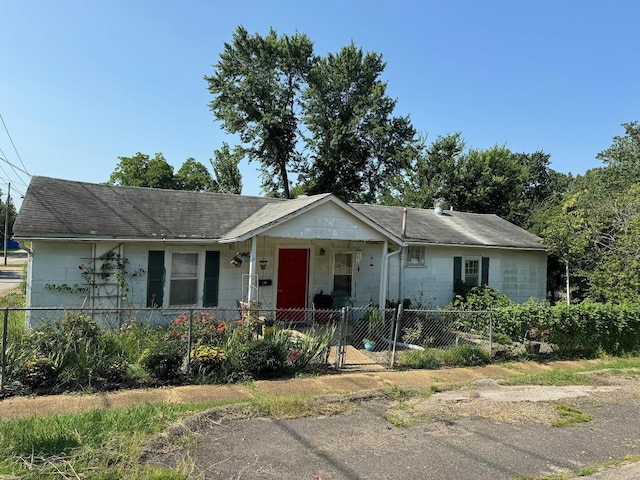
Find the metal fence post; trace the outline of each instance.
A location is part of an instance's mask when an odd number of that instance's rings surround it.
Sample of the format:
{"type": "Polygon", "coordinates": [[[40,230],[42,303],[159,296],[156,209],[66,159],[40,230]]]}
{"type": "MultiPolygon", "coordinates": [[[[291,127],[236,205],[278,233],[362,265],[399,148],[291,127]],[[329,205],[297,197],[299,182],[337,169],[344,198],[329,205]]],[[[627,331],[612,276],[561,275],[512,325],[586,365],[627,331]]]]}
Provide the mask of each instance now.
{"type": "Polygon", "coordinates": [[[2,343],[1,365],[0,378],[0,395],[4,389],[5,378],[6,372],[6,361],[7,339],[9,309],[7,306],[4,310],[3,328],[2,343]]]}
{"type": "Polygon", "coordinates": [[[400,325],[402,321],[403,311],[403,306],[401,301],[398,306],[397,311],[395,311],[394,326],[395,327],[392,332],[392,348],[390,362],[389,367],[394,369],[396,358],[396,350],[399,337],[400,325]]]}
{"type": "Polygon", "coordinates": [[[490,357],[492,354],[492,349],[493,351],[492,342],[493,320],[494,316],[494,312],[490,312],[489,315],[489,351],[490,357]]]}
{"type": "Polygon", "coordinates": [[[342,307],[340,311],[341,313],[340,317],[339,332],[339,336],[338,344],[336,350],[335,366],[336,372],[340,370],[344,362],[344,358],[346,353],[346,346],[348,330],[348,311],[348,307],[342,307]]]}
{"type": "Polygon", "coordinates": [[[192,335],[193,313],[192,308],[189,312],[188,336],[187,339],[187,348],[186,369],[186,373],[190,375],[190,359],[192,340],[192,335]]]}

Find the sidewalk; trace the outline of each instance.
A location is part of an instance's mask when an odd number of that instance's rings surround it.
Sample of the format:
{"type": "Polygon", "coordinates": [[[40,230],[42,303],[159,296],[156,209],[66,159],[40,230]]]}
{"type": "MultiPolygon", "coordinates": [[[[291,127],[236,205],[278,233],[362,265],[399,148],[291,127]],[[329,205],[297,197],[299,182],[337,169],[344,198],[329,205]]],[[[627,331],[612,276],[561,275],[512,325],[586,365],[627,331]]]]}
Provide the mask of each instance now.
{"type": "MultiPolygon", "coordinates": [[[[259,447],[265,448],[264,439],[279,435],[280,441],[289,441],[288,450],[302,449],[299,464],[287,478],[301,478],[298,473],[309,470],[309,451],[321,456],[318,468],[330,469],[349,464],[356,471],[366,471],[371,462],[380,459],[367,457],[341,458],[350,451],[334,444],[328,438],[336,440],[335,428],[342,428],[345,442],[362,442],[366,431],[380,454],[391,452],[403,441],[408,441],[413,447],[400,448],[378,467],[390,467],[398,463],[423,468],[428,464],[430,471],[416,470],[417,476],[405,477],[394,471],[385,476],[384,470],[377,470],[380,478],[470,478],[479,479],[514,478],[515,466],[524,471],[547,471],[550,465],[573,465],[572,472],[587,465],[602,464],[602,459],[621,460],[625,454],[635,451],[636,447],[628,443],[640,435],[636,422],[628,423],[638,409],[633,402],[624,410],[599,407],[599,418],[582,428],[558,429],[533,423],[511,424],[482,420],[472,423],[459,419],[456,427],[440,422],[424,430],[419,429],[396,430],[385,421],[381,412],[375,413],[375,398],[368,407],[345,417],[293,420],[288,423],[280,420],[226,423],[225,437],[243,439],[241,448],[231,439],[223,448],[244,450],[248,447],[251,459],[240,458],[235,453],[229,457],[242,464],[239,468],[246,469],[245,461],[257,461],[259,447]],[[427,450],[441,460],[435,466],[414,452],[427,450]],[[355,438],[345,437],[346,432],[363,431],[355,438]],[[438,428],[453,429],[451,434],[444,435],[438,428]],[[328,463],[325,457],[329,452],[334,460],[328,463]],[[259,434],[254,428],[266,429],[267,433],[259,434]],[[242,430],[236,436],[234,429],[242,430]]],[[[366,397],[368,392],[392,386],[427,389],[432,386],[559,369],[579,369],[590,365],[606,367],[606,360],[553,362],[548,364],[525,362],[505,366],[495,365],[485,367],[401,371],[379,370],[366,372],[330,374],[309,378],[261,381],[254,382],[250,388],[243,385],[199,385],[122,391],[96,394],[31,397],[13,397],[0,401],[0,420],[86,411],[105,408],[122,408],[149,403],[166,402],[178,403],[241,402],[259,394],[278,396],[300,394],[315,396],[361,392],[366,397]]],[[[640,462],[610,468],[587,477],[594,480],[628,480],[640,478],[640,462]]],[[[201,432],[202,451],[197,458],[205,466],[216,457],[210,450],[220,451],[219,434],[214,430],[201,432]]],[[[260,462],[276,461],[270,450],[260,457],[260,462]]]]}
{"type": "Polygon", "coordinates": [[[557,368],[578,368],[591,364],[603,363],[599,361],[568,361],[543,364],[531,362],[520,363],[518,369],[494,365],[482,367],[429,370],[390,371],[373,364],[369,365],[376,371],[328,374],[315,377],[278,380],[262,380],[253,382],[253,389],[240,385],[195,385],[149,389],[137,389],[81,395],[76,394],[68,395],[22,397],[11,397],[0,401],[0,419],[8,419],[51,415],[59,413],[71,413],[103,408],[121,408],[148,403],[166,402],[183,403],[223,402],[249,400],[254,396],[254,391],[269,395],[303,394],[307,395],[342,394],[394,386],[402,388],[428,388],[432,385],[440,385],[501,376],[516,375],[524,371],[528,372],[545,371],[557,368]]]}

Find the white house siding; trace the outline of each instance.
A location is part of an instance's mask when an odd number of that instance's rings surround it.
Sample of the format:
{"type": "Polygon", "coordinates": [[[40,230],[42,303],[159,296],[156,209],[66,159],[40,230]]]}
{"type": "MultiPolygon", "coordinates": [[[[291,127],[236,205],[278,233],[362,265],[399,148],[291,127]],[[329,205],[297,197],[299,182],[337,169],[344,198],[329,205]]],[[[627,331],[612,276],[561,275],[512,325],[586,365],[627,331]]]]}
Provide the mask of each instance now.
{"type": "Polygon", "coordinates": [[[33,307],[81,306],[86,303],[86,294],[68,292],[54,289],[53,285],[61,288],[66,285],[72,288],[76,285],[83,286],[85,281],[81,274],[79,266],[91,256],[92,246],[91,242],[55,242],[38,240],[32,242],[32,251],[31,262],[28,272],[30,276],[27,281],[29,288],[27,304],[33,307]]]}
{"type": "Polygon", "coordinates": [[[312,214],[297,216],[288,221],[269,230],[269,236],[276,237],[316,240],[321,239],[360,241],[384,241],[385,237],[377,231],[332,203],[328,202],[315,208],[312,214]]]}
{"type": "MultiPolygon", "coordinates": [[[[441,307],[451,302],[453,298],[453,257],[461,257],[465,259],[474,259],[489,258],[489,286],[495,288],[515,302],[521,303],[533,297],[541,300],[545,298],[547,261],[545,252],[475,248],[461,248],[425,246],[425,266],[405,266],[403,270],[402,298],[411,300],[413,305],[419,303],[424,307],[430,308],[441,307]]],[[[400,255],[396,255],[391,258],[390,269],[388,299],[398,301],[400,255]]]]}
{"type": "Polygon", "coordinates": [[[528,251],[517,251],[504,251],[502,254],[501,277],[504,282],[500,291],[516,302],[521,303],[533,298],[540,300],[544,300],[546,296],[547,264],[547,260],[546,253],[542,252],[528,251]]]}
{"type": "MultiPolygon", "coordinates": [[[[473,258],[490,257],[489,286],[496,288],[516,302],[523,302],[532,297],[544,300],[546,287],[546,256],[544,252],[474,248],[462,248],[426,246],[425,251],[425,266],[407,266],[403,267],[402,297],[428,308],[447,305],[453,298],[453,257],[473,258]]],[[[320,292],[331,293],[333,282],[333,253],[362,251],[362,257],[359,269],[354,265],[354,288],[352,298],[355,306],[365,306],[370,300],[378,304],[382,266],[382,243],[375,238],[380,234],[363,224],[358,226],[369,233],[353,238],[320,239],[257,237],[256,262],[266,258],[267,266],[264,271],[256,264],[256,273],[259,279],[271,279],[272,285],[258,287],[257,298],[266,309],[276,306],[278,248],[310,248],[309,281],[306,306],[311,307],[314,296],[320,292]]],[[[88,264],[94,251],[97,256],[116,246],[114,242],[70,242],[33,240],[33,255],[28,270],[27,292],[28,304],[35,307],[91,306],[88,294],[59,291],[44,286],[51,285],[85,286],[79,265],[88,264]]],[[[235,309],[237,300],[244,298],[250,259],[246,258],[238,269],[229,264],[229,260],[238,252],[251,252],[251,240],[240,244],[183,244],[134,242],[125,244],[122,253],[129,262],[128,267],[130,272],[140,269],[146,270],[144,274],[131,279],[128,295],[122,306],[146,307],[148,252],[152,250],[205,252],[209,250],[220,251],[220,267],[218,307],[235,309]]],[[[399,267],[400,255],[391,255],[386,298],[396,302],[399,298],[399,267]]],[[[347,227],[333,229],[331,234],[337,237],[348,236],[351,229],[334,210],[335,217],[321,216],[328,222],[347,227]]],[[[294,235],[302,232],[303,219],[277,228],[279,235],[294,235]]],[[[110,303],[96,306],[114,307],[113,300],[109,298],[110,303]]],[[[325,210],[331,213],[334,209],[329,206],[325,210]]]]}

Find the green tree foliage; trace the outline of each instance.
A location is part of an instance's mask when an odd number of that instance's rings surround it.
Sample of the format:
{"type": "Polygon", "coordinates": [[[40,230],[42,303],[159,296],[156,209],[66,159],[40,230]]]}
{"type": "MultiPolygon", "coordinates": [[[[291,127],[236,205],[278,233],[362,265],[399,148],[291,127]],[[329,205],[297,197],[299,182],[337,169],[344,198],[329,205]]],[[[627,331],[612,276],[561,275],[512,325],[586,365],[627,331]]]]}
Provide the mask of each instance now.
{"type": "Polygon", "coordinates": [[[173,167],[167,162],[162,153],[158,153],[152,158],[145,154],[138,152],[133,157],[118,157],[120,161],[111,175],[107,183],[116,185],[172,189],[175,185],[173,167]]]}
{"type": "Polygon", "coordinates": [[[246,150],[249,160],[259,160],[261,167],[262,187],[266,192],[290,198],[289,170],[294,170],[300,156],[297,147],[299,136],[299,108],[300,92],[304,85],[313,62],[313,44],[306,35],[300,34],[278,36],[272,28],[265,38],[257,34],[252,36],[240,25],[233,34],[233,41],[225,44],[213,75],[205,77],[209,90],[214,97],[209,106],[216,119],[220,121],[225,131],[239,134],[241,141],[248,146],[246,150]]]}
{"type": "Polygon", "coordinates": [[[214,157],[211,162],[215,177],[216,191],[222,193],[237,194],[241,194],[242,190],[242,178],[238,167],[239,163],[244,156],[244,150],[237,145],[232,151],[226,142],[223,142],[222,148],[214,151],[214,157]]]}
{"type": "Polygon", "coordinates": [[[486,150],[472,149],[465,151],[465,144],[459,132],[437,137],[435,141],[423,148],[422,152],[405,172],[389,182],[382,198],[383,203],[421,208],[430,208],[436,198],[444,198],[448,204],[457,210],[478,213],[494,213],[524,228],[532,228],[535,212],[558,202],[562,194],[568,187],[571,177],[554,171],[549,167],[549,155],[542,152],[526,153],[515,153],[503,146],[494,146],[486,150]]]}
{"type": "Polygon", "coordinates": [[[181,190],[204,191],[217,191],[217,184],[205,166],[191,157],[187,159],[175,175],[172,166],[167,162],[162,153],[158,153],[152,158],[145,154],[138,152],[133,157],[118,157],[120,161],[111,175],[107,183],[116,185],[181,190]]]}
{"type": "Polygon", "coordinates": [[[8,239],[12,238],[13,232],[13,226],[17,213],[15,207],[11,198],[7,199],[7,201],[3,201],[4,195],[0,189],[0,231],[2,234],[0,237],[1,245],[4,246],[4,239],[5,241],[4,230],[5,222],[7,219],[7,207],[8,209],[8,239]]]}
{"type": "Polygon", "coordinates": [[[590,298],[595,300],[621,302],[636,299],[640,284],[637,274],[640,263],[637,259],[640,241],[640,127],[637,122],[623,124],[626,136],[614,137],[612,146],[597,155],[607,165],[589,171],[575,180],[559,205],[549,211],[539,222],[539,229],[552,254],[569,261],[575,298],[590,298]]]}
{"type": "Polygon", "coordinates": [[[308,193],[318,193],[330,191],[345,201],[375,202],[382,186],[389,178],[408,166],[416,154],[415,131],[408,117],[392,117],[396,102],[386,95],[386,84],[379,79],[385,67],[381,54],[365,53],[351,44],[338,53],[319,59],[309,75],[309,87],[304,93],[305,120],[310,136],[307,140],[310,150],[311,164],[302,169],[308,193]]]}
{"type": "Polygon", "coordinates": [[[188,158],[183,164],[175,175],[174,180],[174,188],[181,190],[200,191],[215,191],[215,182],[211,175],[205,166],[201,163],[192,158],[188,158]]]}

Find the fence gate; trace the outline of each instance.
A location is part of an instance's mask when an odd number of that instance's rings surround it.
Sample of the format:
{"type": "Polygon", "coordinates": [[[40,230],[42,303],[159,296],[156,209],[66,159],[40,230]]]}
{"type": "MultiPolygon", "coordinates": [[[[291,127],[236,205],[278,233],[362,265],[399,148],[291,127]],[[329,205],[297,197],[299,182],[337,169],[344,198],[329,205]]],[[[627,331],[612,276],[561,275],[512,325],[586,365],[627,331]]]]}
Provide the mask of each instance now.
{"type": "Polygon", "coordinates": [[[394,361],[394,345],[396,345],[398,312],[394,309],[381,310],[376,308],[366,307],[352,307],[348,306],[340,309],[335,338],[335,344],[336,352],[334,366],[336,370],[367,371],[383,369],[391,367],[394,361]]]}

